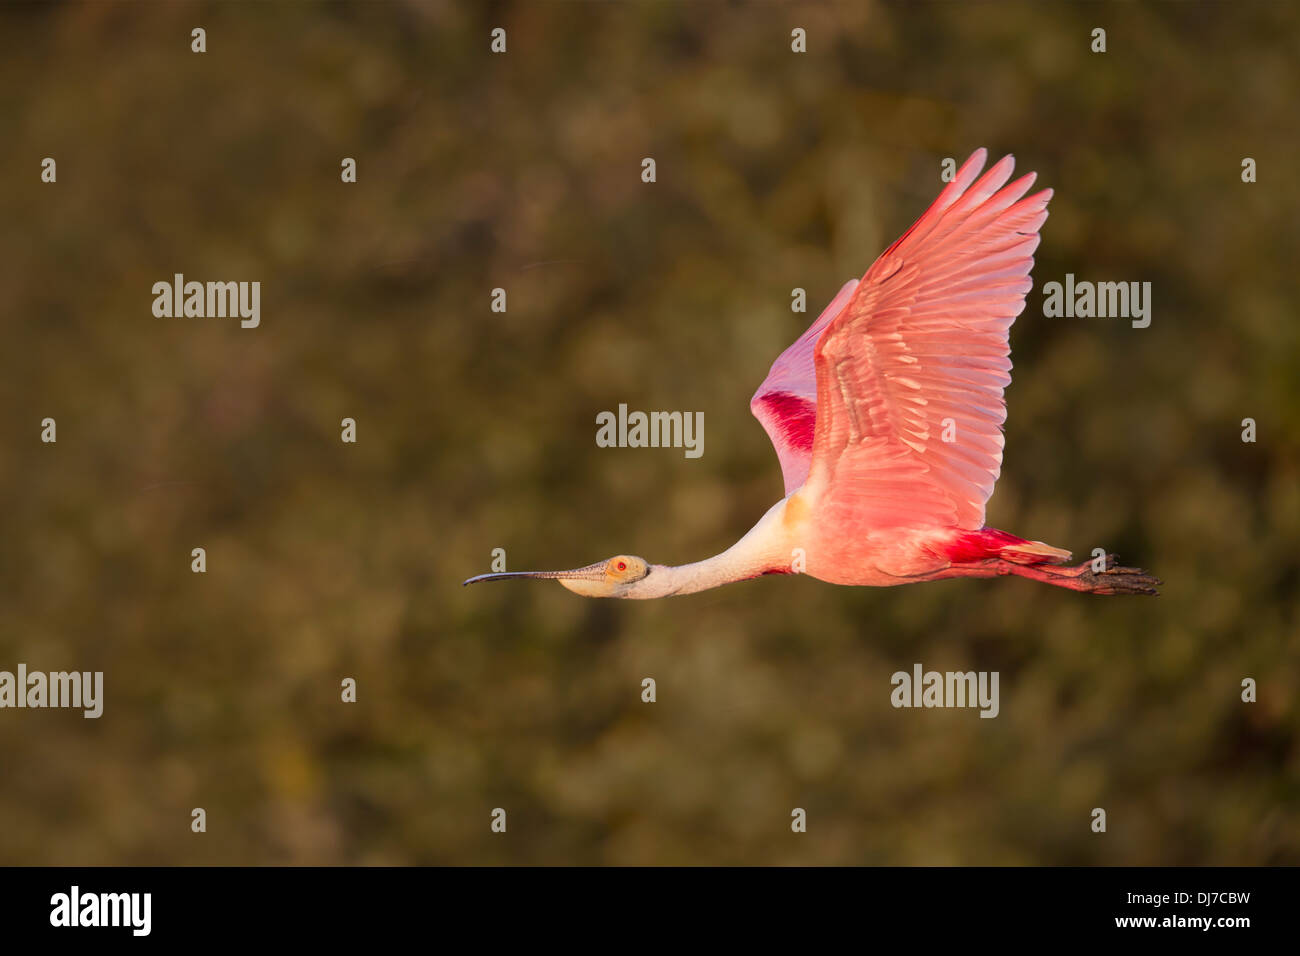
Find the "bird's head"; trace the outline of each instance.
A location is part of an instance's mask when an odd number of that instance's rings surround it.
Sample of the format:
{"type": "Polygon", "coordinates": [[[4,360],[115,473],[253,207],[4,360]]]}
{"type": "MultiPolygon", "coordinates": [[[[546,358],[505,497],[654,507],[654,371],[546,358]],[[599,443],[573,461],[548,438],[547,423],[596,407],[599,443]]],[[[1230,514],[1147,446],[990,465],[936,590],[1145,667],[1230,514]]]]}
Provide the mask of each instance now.
{"type": "Polygon", "coordinates": [[[580,568],[565,571],[503,572],[479,575],[464,581],[465,585],[488,581],[526,578],[555,579],[568,590],[587,597],[622,598],[636,597],[653,570],[651,565],[641,557],[630,555],[618,555],[607,560],[580,568]]]}

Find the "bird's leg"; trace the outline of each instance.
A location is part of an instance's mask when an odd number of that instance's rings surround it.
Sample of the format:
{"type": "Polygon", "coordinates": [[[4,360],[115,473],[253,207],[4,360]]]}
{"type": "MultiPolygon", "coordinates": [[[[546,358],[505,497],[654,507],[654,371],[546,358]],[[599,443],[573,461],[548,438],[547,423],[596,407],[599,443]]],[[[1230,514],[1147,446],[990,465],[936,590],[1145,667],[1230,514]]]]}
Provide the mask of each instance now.
{"type": "Polygon", "coordinates": [[[999,559],[995,560],[997,574],[1014,574],[1045,583],[1078,591],[1105,595],[1126,594],[1156,595],[1161,581],[1141,569],[1118,566],[1116,555],[1107,554],[1104,571],[1095,571],[1091,560],[1069,567],[1045,564],[1019,565],[999,559]]]}

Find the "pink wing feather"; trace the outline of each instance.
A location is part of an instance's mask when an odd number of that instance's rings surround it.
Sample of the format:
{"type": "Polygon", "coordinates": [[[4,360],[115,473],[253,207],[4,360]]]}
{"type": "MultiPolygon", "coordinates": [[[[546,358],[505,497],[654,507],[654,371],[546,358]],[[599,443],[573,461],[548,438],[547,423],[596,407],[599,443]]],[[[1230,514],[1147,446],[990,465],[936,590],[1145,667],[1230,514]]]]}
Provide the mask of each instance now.
{"type": "Polygon", "coordinates": [[[859,281],[854,279],[845,284],[835,298],[805,332],[773,364],[768,375],[751,400],[751,410],[767,432],[780,460],[787,495],[804,485],[811,461],[816,415],[817,387],[814,360],[814,350],[818,339],[828,324],[847,304],[859,281]]]}
{"type": "Polygon", "coordinates": [[[951,527],[974,530],[983,527],[986,505],[1000,472],[1006,411],[1003,389],[1010,382],[1009,331],[1033,283],[1029,276],[1051,190],[1023,198],[1036,177],[1031,173],[1006,186],[1015,162],[1007,155],[980,178],[987,152],[976,150],[926,213],[870,267],[848,304],[827,326],[813,351],[819,399],[807,491],[818,501],[821,521],[832,527],[951,527]]]}
{"type": "Polygon", "coordinates": [[[805,484],[819,499],[820,519],[832,527],[841,521],[864,527],[933,526],[977,529],[983,526],[985,505],[1000,472],[1005,405],[1002,390],[1010,380],[1008,331],[1032,285],[1029,274],[1051,190],[1022,199],[1035,178],[1032,173],[1005,187],[1015,161],[1008,155],[977,180],[988,154],[977,149],[924,215],[872,265],[860,283],[849,282],[806,332],[777,361],[750,404],[779,453],[787,495],[805,484]]]}

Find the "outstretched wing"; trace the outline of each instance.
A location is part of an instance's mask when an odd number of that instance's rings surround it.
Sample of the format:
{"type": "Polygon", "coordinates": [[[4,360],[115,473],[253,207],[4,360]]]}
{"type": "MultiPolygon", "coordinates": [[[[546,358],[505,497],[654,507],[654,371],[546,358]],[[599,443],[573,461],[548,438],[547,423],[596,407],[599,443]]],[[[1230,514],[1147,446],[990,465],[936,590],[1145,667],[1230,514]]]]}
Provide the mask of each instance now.
{"type": "Polygon", "coordinates": [[[1036,177],[1031,173],[1006,186],[1015,162],[1007,155],[980,178],[987,153],[981,148],[972,155],[926,213],[871,266],[845,306],[829,320],[814,348],[817,400],[811,464],[805,490],[818,502],[820,520],[862,527],[983,527],[986,504],[1000,471],[1006,410],[1002,389],[1010,382],[1008,331],[1033,283],[1029,276],[1051,190],[1023,198],[1036,177]]]}
{"type": "Polygon", "coordinates": [[[859,282],[855,278],[846,283],[835,298],[812,324],[773,364],[768,375],[751,400],[751,410],[767,432],[780,460],[787,495],[803,485],[807,477],[811,460],[816,416],[817,391],[814,351],[818,339],[828,324],[846,305],[859,282]]]}

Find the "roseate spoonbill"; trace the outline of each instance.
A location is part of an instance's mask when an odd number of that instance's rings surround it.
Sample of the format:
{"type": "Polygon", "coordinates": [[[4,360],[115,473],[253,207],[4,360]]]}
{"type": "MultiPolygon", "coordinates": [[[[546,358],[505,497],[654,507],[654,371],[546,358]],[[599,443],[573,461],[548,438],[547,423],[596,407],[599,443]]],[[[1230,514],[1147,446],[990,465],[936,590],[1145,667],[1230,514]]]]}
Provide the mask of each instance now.
{"type": "Polygon", "coordinates": [[[922,217],[874,262],[861,280],[850,280],[810,327],[779,357],[751,401],[751,409],[768,434],[780,459],[786,494],[731,548],[711,558],[682,566],[664,566],[627,554],[568,571],[491,573],[464,582],[549,577],[581,596],[643,599],[686,594],[766,574],[802,572],[835,585],[885,586],[950,578],[1017,575],[1068,589],[1099,594],[1155,594],[1160,582],[1140,569],[1117,567],[1112,554],[1097,571],[1092,561],[1068,567],[1069,551],[984,526],[985,506],[1001,470],[1006,387],[1010,380],[1008,330],[1022,309],[1051,189],[1024,196],[1036,178],[1032,172],[1008,184],[1015,160],[1008,154],[982,175],[987,151],[975,151],[922,217]]]}

